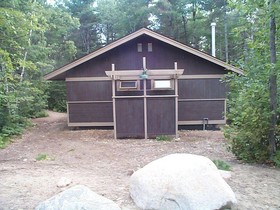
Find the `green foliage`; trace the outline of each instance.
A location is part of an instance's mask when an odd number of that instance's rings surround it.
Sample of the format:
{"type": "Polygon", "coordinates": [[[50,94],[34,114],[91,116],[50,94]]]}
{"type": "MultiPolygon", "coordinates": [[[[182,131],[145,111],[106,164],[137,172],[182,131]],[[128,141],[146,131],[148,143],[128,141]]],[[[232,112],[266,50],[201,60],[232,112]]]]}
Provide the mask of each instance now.
{"type": "Polygon", "coordinates": [[[44,31],[46,26],[44,16],[40,15],[43,10],[42,5],[31,1],[25,2],[19,0],[15,4],[1,4],[0,11],[0,29],[2,35],[0,39],[0,144],[2,148],[9,140],[11,136],[21,134],[24,128],[30,125],[28,118],[42,116],[46,107],[45,84],[41,78],[42,74],[39,70],[40,64],[36,61],[45,61],[42,55],[45,51],[42,47],[42,36],[37,36],[44,31]],[[38,47],[42,53],[38,53],[38,47]]]}
{"type": "Polygon", "coordinates": [[[220,170],[230,171],[231,166],[226,162],[222,160],[215,160],[211,161],[216,165],[216,167],[220,170]]]}
{"type": "Polygon", "coordinates": [[[48,98],[48,109],[59,112],[65,112],[67,111],[66,102],[66,87],[65,82],[49,82],[48,85],[48,89],[47,87],[46,93],[49,97],[48,98]]]}
{"type": "Polygon", "coordinates": [[[173,139],[169,136],[165,135],[159,135],[161,136],[157,136],[156,139],[158,141],[170,141],[173,139]]]}
{"type": "MultiPolygon", "coordinates": [[[[245,76],[232,76],[227,77],[227,82],[229,87],[227,119],[229,123],[224,129],[224,134],[229,143],[229,149],[240,159],[247,162],[256,162],[263,163],[269,161],[270,157],[269,150],[269,137],[271,113],[270,109],[269,86],[269,75],[271,67],[270,60],[269,37],[269,27],[263,27],[268,25],[268,21],[269,17],[267,5],[256,1],[248,1],[245,6],[241,1],[236,1],[234,5],[243,16],[241,19],[243,22],[241,27],[237,27],[234,32],[239,36],[245,33],[247,38],[243,40],[244,49],[239,61],[245,71],[245,76]]],[[[279,128],[276,134],[279,137],[279,128]]],[[[279,63],[275,65],[279,68],[279,63]]],[[[278,151],[279,149],[279,139],[278,141],[278,151]]],[[[279,103],[279,94],[277,99],[279,103]]]]}
{"type": "Polygon", "coordinates": [[[48,154],[44,153],[39,153],[36,157],[36,159],[35,157],[36,161],[42,161],[47,160],[54,161],[55,159],[55,157],[53,156],[49,156],[48,154]]]}
{"type": "Polygon", "coordinates": [[[232,91],[228,102],[229,106],[229,110],[227,117],[230,123],[224,129],[224,134],[229,143],[229,148],[238,158],[248,162],[264,162],[269,159],[268,146],[268,136],[270,115],[269,106],[269,98],[267,86],[259,81],[255,80],[249,80],[246,78],[232,77],[230,85],[232,91]],[[238,91],[236,93],[232,90],[238,91]]]}
{"type": "Polygon", "coordinates": [[[280,150],[278,150],[275,155],[273,159],[274,162],[277,167],[280,167],[280,150]]]}
{"type": "Polygon", "coordinates": [[[41,153],[37,155],[36,160],[39,161],[47,160],[48,156],[48,155],[44,153],[41,153]]]}

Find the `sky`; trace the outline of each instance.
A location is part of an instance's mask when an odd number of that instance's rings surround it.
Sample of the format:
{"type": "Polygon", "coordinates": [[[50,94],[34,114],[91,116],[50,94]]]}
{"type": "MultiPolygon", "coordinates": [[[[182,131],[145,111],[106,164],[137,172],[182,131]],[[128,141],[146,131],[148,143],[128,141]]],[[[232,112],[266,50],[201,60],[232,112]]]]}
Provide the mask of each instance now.
{"type": "Polygon", "coordinates": [[[50,4],[54,4],[55,2],[55,0],[48,0],[46,1],[50,4]]]}

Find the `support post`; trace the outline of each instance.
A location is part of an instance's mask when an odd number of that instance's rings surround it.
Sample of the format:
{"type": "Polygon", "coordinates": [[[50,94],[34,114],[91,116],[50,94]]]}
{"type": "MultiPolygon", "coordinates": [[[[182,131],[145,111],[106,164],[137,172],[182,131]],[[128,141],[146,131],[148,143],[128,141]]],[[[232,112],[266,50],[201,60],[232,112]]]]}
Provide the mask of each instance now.
{"type": "MultiPolygon", "coordinates": [[[[175,93],[175,130],[176,128],[175,134],[175,138],[178,139],[178,78],[177,75],[174,79],[175,93]]],[[[177,62],[174,62],[174,68],[176,72],[177,69],[177,62]]]]}
{"type": "MultiPolygon", "coordinates": [[[[115,141],[117,139],[116,126],[116,103],[115,99],[116,101],[115,96],[115,77],[113,74],[112,81],[112,92],[113,108],[113,113],[114,129],[114,137],[115,141]]],[[[115,64],[112,64],[112,72],[116,71],[115,70],[115,64]]]]}
{"type": "MultiPolygon", "coordinates": [[[[147,130],[147,99],[146,84],[146,79],[143,80],[144,97],[144,129],[145,141],[148,137],[147,130]]],[[[146,59],[147,58],[143,57],[143,69],[146,70],[146,59]]]]}

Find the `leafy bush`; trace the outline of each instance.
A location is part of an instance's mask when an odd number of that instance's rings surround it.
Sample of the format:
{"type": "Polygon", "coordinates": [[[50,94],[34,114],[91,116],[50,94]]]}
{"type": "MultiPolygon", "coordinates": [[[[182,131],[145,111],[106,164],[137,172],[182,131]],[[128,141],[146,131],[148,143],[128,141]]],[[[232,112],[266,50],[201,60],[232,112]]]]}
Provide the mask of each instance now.
{"type": "Polygon", "coordinates": [[[257,80],[251,80],[247,78],[231,78],[230,84],[231,90],[235,90],[235,91],[230,92],[228,104],[229,108],[227,115],[227,117],[229,124],[223,128],[225,137],[228,141],[229,145],[229,149],[237,158],[247,162],[256,162],[263,163],[269,160],[269,151],[268,147],[269,145],[268,138],[270,117],[271,115],[269,107],[269,97],[267,85],[257,80]]]}
{"type": "Polygon", "coordinates": [[[273,159],[274,162],[277,167],[280,167],[280,150],[278,150],[275,155],[273,159]]]}
{"type": "Polygon", "coordinates": [[[216,165],[216,167],[220,170],[230,171],[230,165],[224,161],[222,160],[215,160],[211,161],[216,165]]]}
{"type": "Polygon", "coordinates": [[[48,96],[48,108],[51,110],[59,112],[65,112],[67,111],[66,102],[66,87],[65,82],[49,82],[48,85],[46,92],[46,93],[48,96]]]}
{"type": "Polygon", "coordinates": [[[269,156],[267,147],[268,147],[267,137],[269,126],[268,122],[270,116],[268,108],[269,108],[268,99],[268,92],[264,87],[260,88],[260,84],[253,83],[249,86],[244,88],[239,91],[239,95],[235,98],[231,98],[231,101],[229,101],[230,107],[227,117],[230,121],[230,125],[224,128],[224,134],[229,143],[229,148],[238,158],[243,160],[247,162],[262,162],[268,159],[269,156]]]}

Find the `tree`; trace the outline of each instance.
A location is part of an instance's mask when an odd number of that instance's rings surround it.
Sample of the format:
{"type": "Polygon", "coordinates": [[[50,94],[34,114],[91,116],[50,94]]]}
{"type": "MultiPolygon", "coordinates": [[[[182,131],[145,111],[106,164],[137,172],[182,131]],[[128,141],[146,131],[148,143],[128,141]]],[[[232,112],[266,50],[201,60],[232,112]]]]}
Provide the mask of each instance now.
{"type": "Polygon", "coordinates": [[[0,28],[1,32],[0,45],[0,146],[1,148],[9,136],[20,133],[27,124],[27,118],[45,115],[44,110],[47,104],[46,84],[42,79],[42,74],[48,72],[56,66],[64,64],[75,58],[75,47],[73,43],[69,38],[69,29],[77,25],[78,21],[74,19],[68,14],[57,7],[53,7],[40,0],[14,0],[10,1],[0,1],[0,28]],[[55,57],[59,52],[61,57],[55,57]]]}
{"type": "Polygon", "coordinates": [[[276,151],[276,137],[277,115],[277,75],[276,68],[275,66],[277,62],[276,59],[276,21],[275,14],[276,0],[270,0],[269,4],[270,20],[270,26],[269,30],[270,34],[270,60],[271,64],[269,78],[269,92],[270,106],[271,116],[269,134],[268,139],[269,137],[269,151],[270,159],[273,160],[273,156],[275,155],[276,151]]]}
{"type": "Polygon", "coordinates": [[[279,98],[277,91],[277,82],[279,72],[277,70],[279,64],[276,58],[276,48],[279,43],[275,39],[279,34],[275,27],[277,17],[273,14],[279,13],[280,9],[276,1],[272,0],[269,5],[262,1],[247,1],[245,6],[242,1],[235,2],[235,6],[243,13],[243,25],[235,30],[242,31],[242,34],[246,34],[246,49],[244,48],[245,53],[241,56],[239,61],[244,68],[246,77],[240,77],[233,76],[229,81],[230,90],[229,101],[229,111],[227,116],[230,123],[225,129],[225,137],[229,140],[231,149],[236,156],[244,161],[253,162],[260,162],[273,161],[278,165],[280,162],[280,158],[277,154],[279,141],[277,137],[279,133],[277,118],[279,112],[277,105],[279,98]]]}

